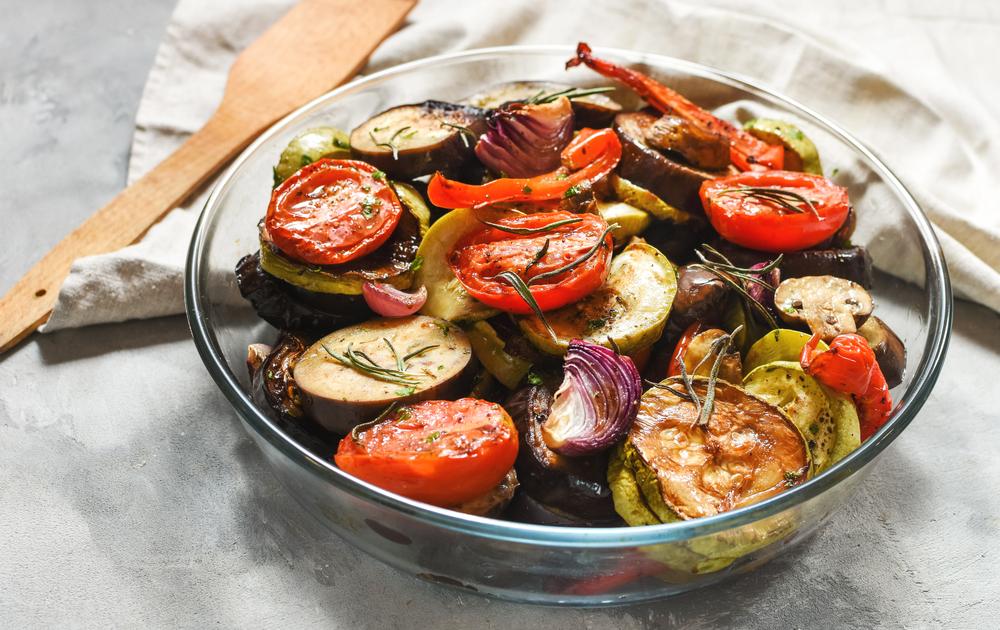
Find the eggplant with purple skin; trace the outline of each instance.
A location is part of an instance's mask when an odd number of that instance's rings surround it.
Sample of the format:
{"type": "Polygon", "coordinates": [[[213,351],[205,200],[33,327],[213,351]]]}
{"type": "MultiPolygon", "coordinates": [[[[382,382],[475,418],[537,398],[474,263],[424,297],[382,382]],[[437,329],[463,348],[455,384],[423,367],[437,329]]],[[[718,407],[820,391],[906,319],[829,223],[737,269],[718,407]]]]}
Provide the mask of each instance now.
{"type": "Polygon", "coordinates": [[[686,165],[671,159],[647,143],[647,134],[659,118],[655,115],[645,112],[633,112],[616,115],[613,127],[622,142],[622,156],[618,170],[621,177],[651,192],[671,206],[697,216],[704,215],[699,195],[700,187],[704,182],[725,174],[725,171],[713,172],[686,165]]]}
{"type": "Polygon", "coordinates": [[[585,457],[569,457],[560,455],[548,447],[543,436],[542,425],[549,416],[553,398],[552,391],[543,385],[533,385],[516,391],[504,405],[514,421],[519,433],[519,453],[515,464],[522,491],[551,512],[577,520],[595,523],[614,522],[616,518],[606,477],[608,457],[607,452],[585,457]]]}
{"type": "Polygon", "coordinates": [[[278,329],[287,329],[320,333],[357,322],[372,315],[361,295],[313,294],[299,289],[270,275],[261,268],[259,252],[242,257],[236,268],[236,279],[238,288],[242,296],[249,301],[259,317],[278,329]]]}
{"type": "Polygon", "coordinates": [[[877,316],[870,316],[858,329],[858,334],[862,335],[868,342],[874,353],[878,364],[886,380],[888,387],[893,388],[901,384],[906,366],[906,352],[904,344],[889,326],[877,316]]]}
{"type": "MultiPolygon", "coordinates": [[[[781,279],[785,279],[812,276],[829,275],[852,281],[867,289],[872,287],[872,262],[869,254],[864,246],[854,246],[845,248],[810,249],[785,253],[780,266],[781,279]]],[[[718,238],[710,244],[738,266],[745,267],[775,258],[773,253],[761,252],[740,247],[718,238]]]]}
{"type": "Polygon", "coordinates": [[[665,115],[648,128],[645,139],[647,143],[654,148],[667,152],[668,156],[677,155],[685,162],[695,167],[710,170],[725,170],[730,164],[730,144],[728,138],[711,129],[698,127],[676,116],[665,115]]]}
{"type": "Polygon", "coordinates": [[[486,128],[485,111],[475,107],[430,100],[422,103],[394,107],[371,118],[353,130],[350,137],[351,152],[354,158],[364,161],[387,173],[391,178],[407,180],[441,171],[449,175],[457,171],[472,157],[476,141],[486,128]]]}

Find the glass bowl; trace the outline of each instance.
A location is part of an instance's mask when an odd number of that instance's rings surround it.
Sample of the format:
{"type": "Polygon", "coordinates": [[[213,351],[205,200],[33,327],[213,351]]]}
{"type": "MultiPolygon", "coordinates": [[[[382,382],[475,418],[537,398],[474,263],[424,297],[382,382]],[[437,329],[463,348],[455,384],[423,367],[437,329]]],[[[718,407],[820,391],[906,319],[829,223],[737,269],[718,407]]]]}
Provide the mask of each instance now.
{"type": "MultiPolygon", "coordinates": [[[[257,249],[256,223],[265,211],[271,189],[271,169],[289,138],[309,127],[326,124],[348,129],[390,106],[427,99],[458,100],[490,84],[514,80],[554,80],[585,86],[610,84],[587,69],[562,70],[574,50],[565,46],[491,48],[451,54],[412,62],[365,77],[316,99],[273,126],[238,157],[213,190],[193,236],[186,268],[186,307],[196,346],[211,375],[288,491],[330,530],[380,560],[426,580],[506,599],[553,604],[614,604],[658,598],[704,586],[760,565],[809,535],[856,490],[876,458],[907,427],[925,401],[940,371],[952,323],[952,294],[940,247],[928,220],[899,180],[871,151],[836,124],[798,104],[744,78],[669,57],[614,49],[599,49],[598,54],[653,74],[699,103],[738,119],[763,114],[795,122],[814,140],[833,179],[848,187],[860,217],[855,241],[868,246],[878,269],[874,292],[880,316],[891,324],[908,348],[906,377],[893,393],[896,404],[891,420],[859,449],[820,476],[764,502],[709,518],[638,528],[577,528],[533,525],[471,516],[414,502],[347,476],[333,465],[330,452],[313,452],[286,432],[247,396],[246,345],[274,339],[274,330],[257,318],[235,288],[234,267],[239,257],[257,249]]],[[[622,88],[613,95],[629,108],[638,101],[622,88]]]]}

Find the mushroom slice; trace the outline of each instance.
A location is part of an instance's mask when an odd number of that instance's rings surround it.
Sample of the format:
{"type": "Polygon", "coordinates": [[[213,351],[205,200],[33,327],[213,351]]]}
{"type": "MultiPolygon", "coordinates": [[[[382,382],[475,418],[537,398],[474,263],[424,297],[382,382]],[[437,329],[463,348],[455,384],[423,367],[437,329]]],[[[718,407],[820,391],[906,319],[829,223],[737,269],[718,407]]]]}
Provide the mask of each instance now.
{"type": "Polygon", "coordinates": [[[775,303],[783,320],[790,323],[805,323],[812,332],[828,342],[840,334],[855,333],[873,311],[873,301],[871,295],[860,285],[849,280],[828,276],[810,276],[785,280],[780,284],[775,293],[775,303]]]}

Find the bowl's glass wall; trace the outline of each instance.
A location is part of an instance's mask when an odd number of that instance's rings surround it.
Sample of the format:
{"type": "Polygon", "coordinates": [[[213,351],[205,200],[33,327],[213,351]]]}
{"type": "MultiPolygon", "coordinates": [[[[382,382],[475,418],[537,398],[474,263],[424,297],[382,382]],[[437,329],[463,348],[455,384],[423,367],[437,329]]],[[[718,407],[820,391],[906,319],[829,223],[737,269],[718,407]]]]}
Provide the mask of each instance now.
{"type": "MultiPolygon", "coordinates": [[[[527,49],[470,53],[385,73],[322,98],[278,124],[241,157],[210,198],[192,246],[188,284],[188,305],[195,337],[206,363],[287,487],[317,517],[346,538],[385,561],[427,578],[507,597],[545,601],[619,601],[641,599],[686,590],[761,563],[807,534],[846,498],[861,477],[864,466],[905,426],[926,396],[939,368],[950,320],[950,293],[936,242],[916,206],[894,178],[870,154],[852,143],[835,127],[781,99],[729,77],[677,60],[617,51],[609,54],[631,64],[639,64],[699,102],[739,119],[765,115],[794,121],[815,141],[832,178],[849,188],[860,218],[855,240],[868,246],[881,273],[874,291],[880,316],[891,324],[909,349],[905,382],[892,393],[903,403],[901,412],[875,439],[824,476],[751,512],[698,522],[652,528],[591,530],[512,526],[452,514],[394,498],[345,477],[329,463],[329,453],[310,453],[281,433],[241,392],[246,383],[245,355],[248,343],[273,340],[274,330],[259,320],[237,291],[232,270],[239,257],[257,249],[255,225],[264,212],[271,192],[271,168],[288,139],[311,126],[332,125],[348,129],[390,106],[427,99],[458,100],[492,83],[526,79],[555,80],[582,85],[607,84],[588,70],[562,71],[568,50],[527,49]],[[636,568],[659,577],[642,577],[627,573],[636,568]]],[[[634,105],[622,89],[615,97],[634,105]]]]}

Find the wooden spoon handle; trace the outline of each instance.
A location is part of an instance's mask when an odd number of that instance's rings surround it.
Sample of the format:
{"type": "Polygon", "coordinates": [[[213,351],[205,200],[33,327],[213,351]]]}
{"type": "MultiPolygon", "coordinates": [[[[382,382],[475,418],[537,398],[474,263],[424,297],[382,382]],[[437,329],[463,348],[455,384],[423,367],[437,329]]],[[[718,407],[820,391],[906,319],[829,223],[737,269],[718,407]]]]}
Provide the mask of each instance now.
{"type": "Polygon", "coordinates": [[[62,240],[25,274],[0,301],[0,353],[11,348],[46,321],[56,300],[62,283],[68,274],[73,263],[79,257],[115,251],[136,241],[165,214],[179,204],[216,172],[219,167],[237,154],[259,130],[249,130],[234,138],[228,125],[214,116],[203,128],[194,134],[179,148],[151,171],[123,191],[62,240]]]}

